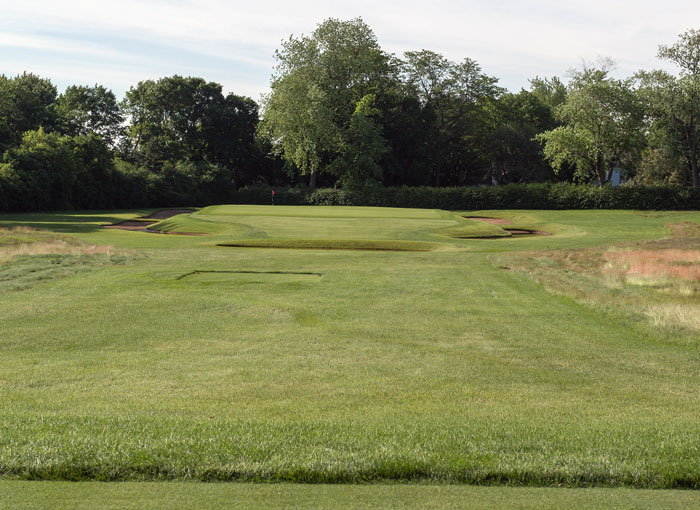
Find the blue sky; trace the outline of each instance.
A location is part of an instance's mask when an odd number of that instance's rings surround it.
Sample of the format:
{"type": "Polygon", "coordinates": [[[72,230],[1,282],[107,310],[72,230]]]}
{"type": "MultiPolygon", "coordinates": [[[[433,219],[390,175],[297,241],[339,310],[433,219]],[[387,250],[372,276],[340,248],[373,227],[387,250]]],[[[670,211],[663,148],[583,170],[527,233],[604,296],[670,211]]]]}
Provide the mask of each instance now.
{"type": "Polygon", "coordinates": [[[700,29],[700,2],[683,0],[619,2],[613,0],[561,1],[549,0],[522,2],[500,0],[482,1],[386,1],[322,2],[313,0],[244,2],[217,0],[122,0],[118,2],[71,0],[0,0],[0,74],[14,75],[26,70],[48,77],[62,90],[69,84],[100,84],[112,89],[119,97],[131,86],[142,80],[177,74],[200,77],[221,83],[226,91],[258,98],[267,91],[274,65],[273,54],[283,38],[312,32],[316,24],[329,17],[348,19],[361,16],[375,32],[383,49],[399,56],[406,50],[430,49],[456,61],[469,57],[477,60],[485,72],[500,78],[500,85],[514,91],[528,87],[528,79],[537,76],[565,76],[568,69],[601,56],[612,57],[618,64],[617,75],[627,77],[639,69],[658,67],[673,71],[673,67],[654,58],[659,44],[672,44],[680,33],[690,28],[700,29]]]}

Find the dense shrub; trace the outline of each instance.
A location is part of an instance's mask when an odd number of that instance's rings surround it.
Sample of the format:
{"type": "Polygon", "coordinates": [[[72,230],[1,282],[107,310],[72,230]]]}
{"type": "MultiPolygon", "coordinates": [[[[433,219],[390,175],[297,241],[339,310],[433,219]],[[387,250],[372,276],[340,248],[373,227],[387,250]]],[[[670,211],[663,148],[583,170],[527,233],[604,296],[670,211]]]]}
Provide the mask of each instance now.
{"type": "MultiPolygon", "coordinates": [[[[700,189],[667,186],[663,187],[608,187],[600,188],[584,185],[562,184],[513,184],[502,186],[432,188],[422,187],[370,188],[364,190],[319,189],[308,193],[303,202],[312,205],[356,205],[443,209],[454,210],[502,209],[628,209],[651,210],[687,210],[700,209],[700,189]]],[[[254,203],[247,196],[238,203],[254,203]]]]}
{"type": "Polygon", "coordinates": [[[52,133],[47,133],[40,129],[36,131],[28,131],[23,135],[21,144],[5,152],[3,159],[3,168],[0,174],[7,197],[2,209],[14,211],[45,210],[65,209],[73,206],[72,195],[78,172],[77,163],[71,138],[52,133]]]}
{"type": "MultiPolygon", "coordinates": [[[[76,140],[73,152],[76,160],[71,163],[76,179],[60,180],[61,186],[47,187],[52,179],[41,173],[47,181],[28,181],[27,161],[22,162],[24,174],[17,173],[17,159],[0,163],[0,210],[7,212],[75,208],[107,209],[111,208],[166,207],[193,205],[203,206],[222,203],[245,204],[271,204],[273,188],[275,205],[343,205],[423,208],[455,210],[504,209],[627,209],[650,210],[700,210],[700,189],[668,186],[597,187],[571,184],[513,184],[501,186],[461,187],[372,187],[349,189],[324,188],[320,189],[256,186],[235,190],[231,175],[225,168],[210,164],[182,162],[164,165],[162,172],[155,173],[118,159],[105,171],[99,161],[105,154],[93,139],[76,140]],[[73,187],[66,188],[69,181],[73,187]]],[[[36,162],[39,169],[44,165],[36,162]]],[[[48,156],[39,150],[39,155],[48,156]]]]}

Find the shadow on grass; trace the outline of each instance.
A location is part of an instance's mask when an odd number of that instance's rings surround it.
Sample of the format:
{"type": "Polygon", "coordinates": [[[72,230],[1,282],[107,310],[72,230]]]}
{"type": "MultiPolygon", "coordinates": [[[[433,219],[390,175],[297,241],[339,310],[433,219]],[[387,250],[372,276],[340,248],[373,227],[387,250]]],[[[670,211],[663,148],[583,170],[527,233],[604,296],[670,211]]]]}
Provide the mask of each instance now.
{"type": "Polygon", "coordinates": [[[122,211],[69,211],[49,213],[6,214],[0,216],[0,226],[5,227],[23,226],[69,234],[75,234],[88,233],[100,230],[106,225],[126,221],[125,215],[132,215],[140,216],[149,214],[152,210],[124,210],[122,211]]]}

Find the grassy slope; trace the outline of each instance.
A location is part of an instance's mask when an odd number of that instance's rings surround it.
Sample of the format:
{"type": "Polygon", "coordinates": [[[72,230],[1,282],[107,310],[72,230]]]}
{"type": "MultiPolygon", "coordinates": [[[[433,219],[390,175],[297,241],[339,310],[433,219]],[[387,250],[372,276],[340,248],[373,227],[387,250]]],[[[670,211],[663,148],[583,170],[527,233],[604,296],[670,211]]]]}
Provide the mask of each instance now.
{"type": "MultiPolygon", "coordinates": [[[[493,252],[594,246],[663,236],[668,221],[700,221],[698,212],[644,216],[630,211],[508,212],[518,225],[556,232],[552,238],[447,241],[454,249],[426,253],[236,249],[215,247],[227,234],[192,238],[100,229],[99,222],[130,214],[42,215],[2,217],[0,222],[31,223],[77,234],[87,241],[137,249],[148,256],[124,267],[107,267],[78,277],[61,279],[26,291],[0,294],[0,350],[0,472],[12,477],[126,479],[178,478],[343,481],[420,479],[489,483],[697,487],[700,406],[694,388],[699,387],[697,342],[681,332],[671,335],[629,321],[627,316],[594,308],[551,294],[527,278],[495,268],[488,260],[493,252]],[[176,278],[195,269],[320,272],[323,278],[280,278],[275,275],[176,278]]],[[[366,222],[360,238],[426,240],[445,219],[388,216],[366,222]]],[[[265,235],[301,237],[311,223],[326,235],[346,218],[256,218],[248,212],[235,220],[265,235]]]]}
{"type": "Polygon", "coordinates": [[[387,240],[404,240],[445,241],[445,237],[484,237],[509,236],[507,232],[495,226],[482,222],[466,219],[446,211],[413,209],[349,207],[262,206],[234,205],[207,207],[193,214],[183,214],[153,225],[150,229],[168,232],[195,232],[227,237],[228,241],[234,241],[265,238],[267,243],[271,241],[287,241],[295,235],[326,242],[333,240],[380,241],[387,240]]]}

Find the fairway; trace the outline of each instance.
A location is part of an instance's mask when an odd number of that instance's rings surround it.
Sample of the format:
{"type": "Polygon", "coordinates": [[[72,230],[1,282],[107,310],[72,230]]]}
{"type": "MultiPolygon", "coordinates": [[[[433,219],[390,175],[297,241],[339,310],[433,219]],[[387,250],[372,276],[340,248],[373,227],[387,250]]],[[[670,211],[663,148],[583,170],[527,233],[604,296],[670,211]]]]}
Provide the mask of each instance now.
{"type": "MultiPolygon", "coordinates": [[[[245,206],[223,205],[174,216],[148,227],[171,235],[103,228],[114,223],[146,216],[153,210],[11,215],[0,216],[0,228],[27,226],[53,234],[13,231],[0,238],[0,248],[59,239],[72,250],[58,259],[50,253],[9,255],[0,264],[0,476],[7,479],[156,481],[160,480],[259,481],[322,483],[404,482],[577,487],[700,488],[699,330],[656,323],[634,306],[635,295],[650,301],[654,288],[621,287],[593,292],[596,275],[559,272],[575,283],[556,287],[547,279],[560,269],[551,259],[666,238],[677,225],[700,225],[699,212],[571,211],[449,211],[392,208],[245,206]],[[546,232],[547,236],[512,236],[500,227],[546,232]],[[503,217],[509,224],[493,224],[464,216],[503,217]],[[536,271],[521,261],[541,257],[536,271]],[[579,283],[589,294],[571,291],[579,283]]],[[[700,313],[698,294],[693,291],[676,298],[693,313],[700,313]]],[[[665,291],[652,298],[667,306],[671,296],[665,291]]]]}

